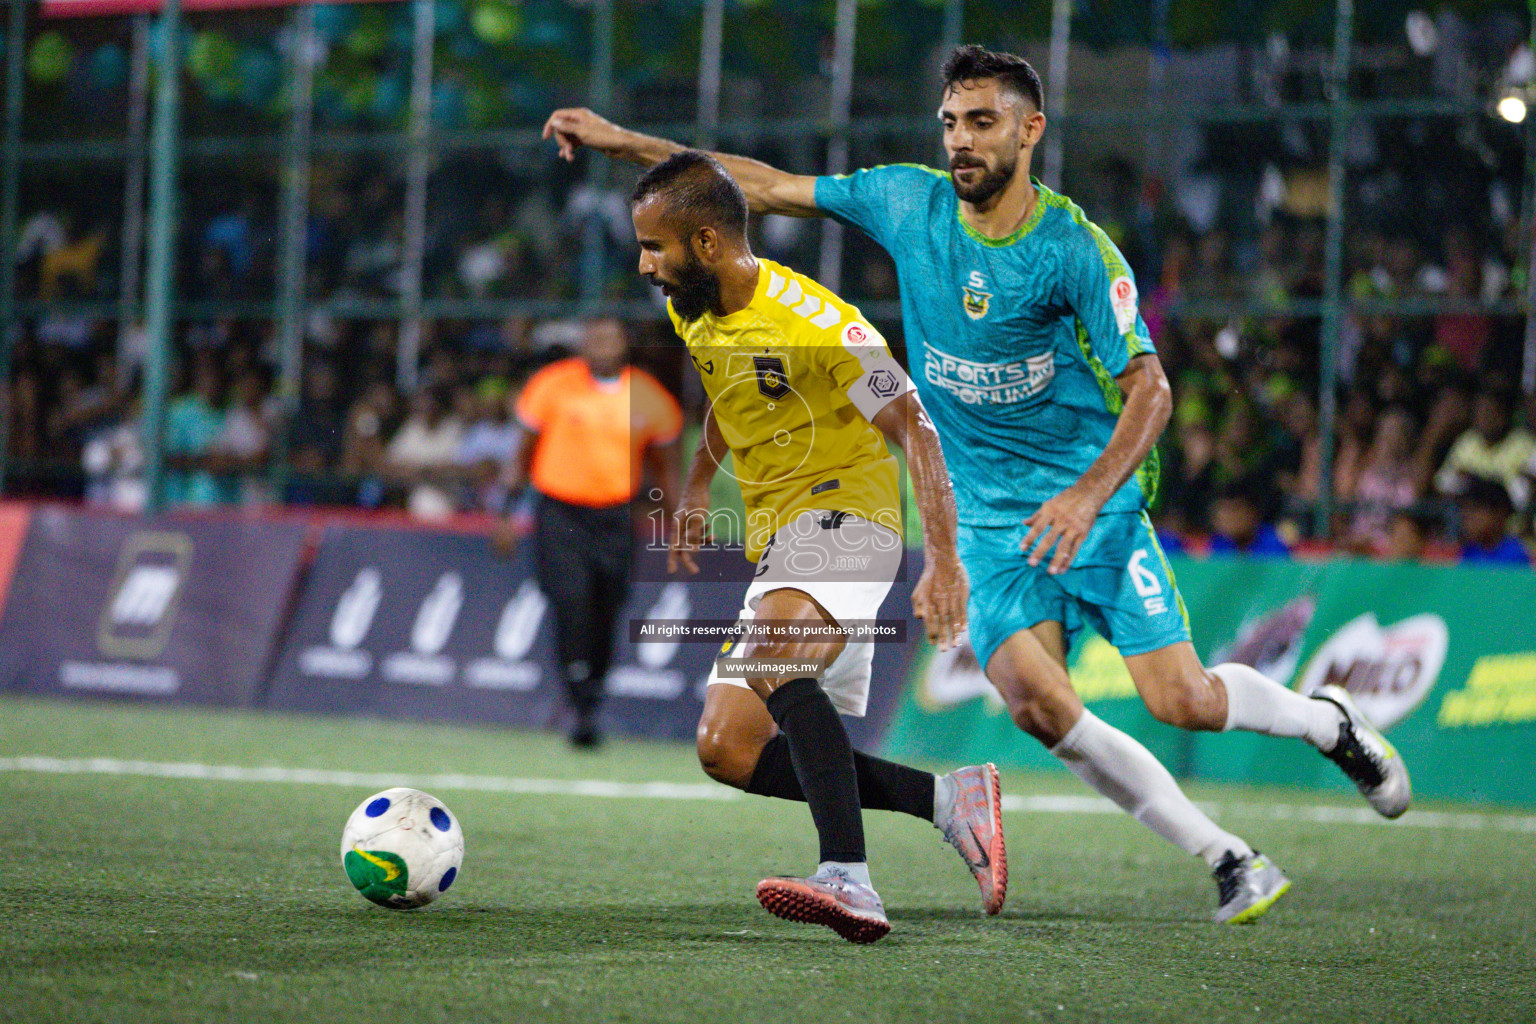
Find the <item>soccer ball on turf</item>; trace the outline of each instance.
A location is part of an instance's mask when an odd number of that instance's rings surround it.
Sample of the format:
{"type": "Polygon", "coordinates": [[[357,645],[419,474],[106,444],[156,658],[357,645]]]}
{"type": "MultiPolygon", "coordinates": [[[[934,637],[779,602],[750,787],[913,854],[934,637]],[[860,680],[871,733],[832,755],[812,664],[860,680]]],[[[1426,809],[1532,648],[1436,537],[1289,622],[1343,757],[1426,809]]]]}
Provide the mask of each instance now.
{"type": "Polygon", "coordinates": [[[358,806],[345,825],[340,850],[343,867],[352,885],[368,900],[391,909],[407,909],[427,905],[449,889],[457,877],[463,859],[464,837],[458,821],[441,801],[426,793],[407,788],[392,788],[369,797],[358,806]]]}

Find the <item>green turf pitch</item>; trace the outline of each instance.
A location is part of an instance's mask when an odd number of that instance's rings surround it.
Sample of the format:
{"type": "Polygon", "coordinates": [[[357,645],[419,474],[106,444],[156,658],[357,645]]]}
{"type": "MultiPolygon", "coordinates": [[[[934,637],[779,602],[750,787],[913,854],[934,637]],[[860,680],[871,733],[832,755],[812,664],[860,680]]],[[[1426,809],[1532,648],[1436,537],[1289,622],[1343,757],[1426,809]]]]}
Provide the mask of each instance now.
{"type": "MultiPolygon", "coordinates": [[[[5,926],[0,929],[0,1021],[336,1022],[621,1021],[1245,1021],[1370,1022],[1536,1020],[1536,833],[1517,815],[1383,826],[1276,819],[1314,804],[1309,794],[1195,786],[1196,797],[1221,804],[1223,820],[1276,859],[1296,880],[1292,892],[1256,927],[1207,924],[1215,892],[1205,871],[1120,814],[1012,812],[1006,818],[1013,877],[1002,918],[982,918],[974,884],[931,826],[886,814],[867,815],[872,867],[895,931],[870,948],[767,916],[752,896],[761,875],[809,869],[816,849],[805,807],[753,798],[717,799],[683,747],[615,742],[596,755],[574,756],[552,737],[466,728],[0,699],[0,880],[5,926]],[[376,772],[388,777],[451,772],[497,777],[435,792],[458,814],[468,836],[464,872],[450,895],[427,911],[395,913],[368,904],[347,885],[336,852],[343,820],[370,788],[318,774],[308,783],[23,771],[16,757],[119,760],[376,772]],[[570,779],[684,783],[670,797],[573,795],[570,779]],[[532,780],[554,793],[487,792],[532,780]]],[[[1005,793],[1031,798],[1084,792],[1067,776],[1005,776],[1005,793]]]]}

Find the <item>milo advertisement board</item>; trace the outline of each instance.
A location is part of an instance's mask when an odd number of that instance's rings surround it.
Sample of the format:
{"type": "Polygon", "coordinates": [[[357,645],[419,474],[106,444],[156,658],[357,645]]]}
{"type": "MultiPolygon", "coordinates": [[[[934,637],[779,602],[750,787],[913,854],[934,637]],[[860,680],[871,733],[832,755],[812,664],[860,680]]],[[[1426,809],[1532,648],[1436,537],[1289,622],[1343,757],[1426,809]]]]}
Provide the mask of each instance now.
{"type": "MultiPolygon", "coordinates": [[[[1410,767],[1417,797],[1536,805],[1536,776],[1523,766],[1536,744],[1536,574],[1526,570],[1333,561],[1305,562],[1214,557],[1208,560],[1173,559],[1177,581],[1189,611],[1195,648],[1207,665],[1240,661],[1305,694],[1329,683],[1344,686],[1399,749],[1410,767]]],[[[1176,775],[1214,780],[1349,790],[1337,768],[1301,743],[1242,733],[1189,733],[1157,723],[1145,709],[1117,651],[1093,632],[1085,630],[1068,659],[1074,685],[1093,713],[1142,740],[1176,775]]],[[[965,763],[986,759],[1017,767],[1057,767],[1057,762],[1039,744],[1017,729],[968,648],[916,657],[907,693],[887,737],[890,754],[965,763]]]]}

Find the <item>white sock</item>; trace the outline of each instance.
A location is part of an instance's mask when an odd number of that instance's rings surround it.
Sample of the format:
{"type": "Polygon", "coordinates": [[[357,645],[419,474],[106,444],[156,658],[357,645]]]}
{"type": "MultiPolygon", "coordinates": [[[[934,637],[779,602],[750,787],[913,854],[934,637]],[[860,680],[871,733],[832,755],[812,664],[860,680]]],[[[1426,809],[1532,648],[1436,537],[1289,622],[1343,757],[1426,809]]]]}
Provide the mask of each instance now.
{"type": "Polygon", "coordinates": [[[855,882],[868,886],[872,886],[871,878],[868,868],[867,862],[838,862],[828,861],[819,863],[817,871],[820,873],[830,868],[835,868],[845,873],[855,882]]]}
{"type": "Polygon", "coordinates": [[[952,774],[935,775],[934,800],[934,812],[933,821],[936,827],[943,828],[955,801],[957,786],[952,774]]]}
{"type": "Polygon", "coordinates": [[[1167,769],[1139,742],[1085,710],[1080,720],[1050,752],[1087,785],[1122,808],[1140,822],[1187,853],[1198,856],[1214,867],[1229,850],[1241,858],[1252,855],[1252,849],[1238,837],[1222,830],[1189,800],[1167,769]]]}
{"type": "Polygon", "coordinates": [[[1301,738],[1324,752],[1331,750],[1337,743],[1342,714],[1332,703],[1307,697],[1286,688],[1246,665],[1228,663],[1212,667],[1211,672],[1221,680],[1226,690],[1228,707],[1224,731],[1239,730],[1255,732],[1276,737],[1301,738]]]}

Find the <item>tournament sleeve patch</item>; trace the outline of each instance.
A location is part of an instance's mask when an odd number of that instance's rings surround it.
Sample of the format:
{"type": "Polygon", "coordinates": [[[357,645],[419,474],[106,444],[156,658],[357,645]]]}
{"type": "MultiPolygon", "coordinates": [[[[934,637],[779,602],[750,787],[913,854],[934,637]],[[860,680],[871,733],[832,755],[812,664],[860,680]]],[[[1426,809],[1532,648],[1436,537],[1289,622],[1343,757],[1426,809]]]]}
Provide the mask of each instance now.
{"type": "Polygon", "coordinates": [[[1112,281],[1110,287],[1110,298],[1118,330],[1122,335],[1132,333],[1135,327],[1137,316],[1137,292],[1134,284],[1128,276],[1122,275],[1112,281]]]}
{"type": "Polygon", "coordinates": [[[874,417],[891,402],[913,389],[911,380],[894,359],[873,361],[865,366],[863,372],[847,389],[847,395],[850,401],[867,420],[873,421],[874,417]]]}

